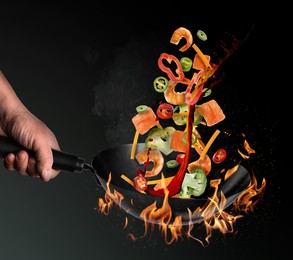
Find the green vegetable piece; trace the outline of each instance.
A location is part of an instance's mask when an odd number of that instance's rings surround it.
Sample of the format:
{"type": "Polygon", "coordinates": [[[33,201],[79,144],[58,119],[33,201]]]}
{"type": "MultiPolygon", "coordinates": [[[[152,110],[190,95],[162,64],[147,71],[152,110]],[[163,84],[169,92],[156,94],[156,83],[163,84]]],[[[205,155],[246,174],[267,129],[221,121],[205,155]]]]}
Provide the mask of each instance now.
{"type": "Polygon", "coordinates": [[[168,155],[174,150],[170,148],[172,137],[176,129],[170,126],[163,129],[161,128],[152,128],[149,132],[147,137],[145,141],[145,147],[147,148],[160,150],[163,154],[168,155]]]}
{"type": "MultiPolygon", "coordinates": [[[[189,117],[185,116],[173,116],[172,118],[175,124],[181,126],[186,124],[187,122],[187,118],[189,117]]],[[[188,104],[179,104],[181,105],[177,105],[174,109],[174,113],[179,113],[188,112],[188,104]],[[177,111],[178,110],[180,111],[177,111]]]]}
{"type": "Polygon", "coordinates": [[[157,92],[162,93],[167,89],[168,85],[168,79],[166,77],[160,76],[156,78],[153,83],[154,87],[154,88],[157,92]]]}
{"type": "Polygon", "coordinates": [[[197,197],[203,194],[206,189],[207,185],[207,178],[202,168],[194,168],[191,173],[186,173],[183,180],[180,193],[177,195],[186,198],[191,198],[189,197],[193,196],[197,197]]]}
{"type": "Polygon", "coordinates": [[[198,30],[196,34],[198,38],[202,40],[202,41],[206,41],[207,40],[207,36],[205,32],[201,30],[198,30]]]}
{"type": "MultiPolygon", "coordinates": [[[[193,132],[192,131],[192,136],[191,140],[192,144],[195,144],[197,141],[197,137],[195,133],[193,132]]],[[[182,137],[182,141],[185,145],[187,142],[187,132],[184,132],[183,136],[182,137]]]]}
{"type": "Polygon", "coordinates": [[[180,164],[175,160],[170,160],[166,162],[166,166],[169,168],[174,168],[178,166],[180,164]]]}
{"type": "Polygon", "coordinates": [[[203,118],[203,117],[199,111],[197,109],[194,113],[194,125],[197,125],[202,122],[203,118]]]}
{"type": "Polygon", "coordinates": [[[148,106],[146,105],[140,105],[136,107],[137,114],[138,113],[142,113],[147,111],[148,110],[148,106]]]}
{"type": "Polygon", "coordinates": [[[182,66],[183,71],[186,72],[190,71],[190,70],[192,66],[193,61],[188,57],[182,57],[180,60],[180,62],[182,66]]]}
{"type": "Polygon", "coordinates": [[[204,88],[203,91],[204,93],[203,97],[208,97],[212,92],[212,90],[210,89],[204,88]]]}

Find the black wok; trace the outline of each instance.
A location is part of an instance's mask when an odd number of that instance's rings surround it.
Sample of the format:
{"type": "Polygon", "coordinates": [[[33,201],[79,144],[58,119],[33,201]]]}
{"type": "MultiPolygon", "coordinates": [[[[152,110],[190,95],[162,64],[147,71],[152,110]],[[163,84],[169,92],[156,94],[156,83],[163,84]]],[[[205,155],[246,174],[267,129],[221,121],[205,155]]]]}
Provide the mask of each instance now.
{"type": "MultiPolygon", "coordinates": [[[[143,167],[135,160],[130,159],[132,144],[126,144],[107,149],[100,152],[94,157],[91,164],[87,164],[84,159],[76,155],[60,151],[53,150],[54,160],[53,168],[70,172],[81,172],[85,170],[90,170],[96,177],[98,184],[102,186],[104,190],[110,189],[112,194],[115,190],[122,194],[124,198],[119,205],[124,211],[142,220],[141,211],[155,202],[156,202],[156,207],[161,208],[165,197],[160,197],[139,193],[127,182],[121,178],[122,173],[131,180],[137,176],[137,170],[143,167]],[[111,180],[108,187],[106,186],[111,172],[111,180]]],[[[208,187],[204,193],[200,197],[187,199],[183,199],[170,197],[168,201],[172,211],[172,218],[168,224],[172,224],[176,216],[181,216],[182,220],[182,225],[187,225],[191,223],[197,223],[203,221],[201,214],[193,214],[190,218],[189,209],[192,213],[199,207],[203,209],[209,203],[209,199],[214,193],[214,188],[208,187]]],[[[224,208],[229,207],[249,185],[251,178],[249,171],[240,164],[238,170],[226,180],[222,179],[217,194],[219,199],[222,192],[226,200],[224,208]]],[[[16,152],[23,148],[12,139],[5,137],[0,137],[0,157],[4,158],[7,153],[16,152]]],[[[220,169],[217,165],[213,165],[212,170],[208,176],[209,180],[214,179],[218,179],[220,175],[220,169]]],[[[164,176],[167,177],[176,174],[177,168],[171,169],[163,167],[164,176]]],[[[137,144],[137,152],[141,151],[146,148],[143,143],[137,144]]],[[[146,221],[158,224],[155,220],[145,219],[146,221]]],[[[227,169],[232,166],[227,164],[227,169]]],[[[216,209],[213,214],[217,213],[216,209]]]]}

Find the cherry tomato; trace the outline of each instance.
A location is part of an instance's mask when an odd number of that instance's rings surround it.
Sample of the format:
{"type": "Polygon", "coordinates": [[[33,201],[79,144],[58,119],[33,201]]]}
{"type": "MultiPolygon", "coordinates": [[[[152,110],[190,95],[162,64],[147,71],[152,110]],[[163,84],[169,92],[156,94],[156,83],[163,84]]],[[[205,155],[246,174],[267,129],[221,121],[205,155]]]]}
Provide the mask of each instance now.
{"type": "Polygon", "coordinates": [[[161,103],[157,109],[157,116],[162,119],[168,119],[172,118],[172,117],[174,113],[174,108],[171,104],[167,103],[161,103]]]}
{"type": "Polygon", "coordinates": [[[142,175],[140,174],[134,178],[133,181],[134,187],[137,191],[141,192],[146,190],[147,188],[147,181],[145,177],[142,175]]]}
{"type": "Polygon", "coordinates": [[[227,153],[225,149],[219,149],[219,150],[215,152],[212,158],[213,162],[217,164],[223,162],[225,159],[227,155],[227,153]]]}
{"type": "Polygon", "coordinates": [[[177,163],[182,164],[184,162],[185,154],[183,153],[179,154],[176,156],[176,159],[177,163]]]}

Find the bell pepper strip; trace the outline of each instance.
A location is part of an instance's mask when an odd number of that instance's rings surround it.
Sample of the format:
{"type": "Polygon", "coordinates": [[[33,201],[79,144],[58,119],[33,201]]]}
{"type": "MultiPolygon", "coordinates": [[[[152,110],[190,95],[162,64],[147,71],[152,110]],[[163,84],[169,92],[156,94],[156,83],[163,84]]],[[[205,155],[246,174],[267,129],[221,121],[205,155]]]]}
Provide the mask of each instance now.
{"type": "Polygon", "coordinates": [[[201,71],[200,72],[196,74],[196,76],[192,78],[186,90],[186,96],[185,94],[186,103],[192,105],[196,104],[202,94],[204,83],[200,83],[202,82],[201,78],[204,73],[205,72],[201,71]],[[194,84],[196,84],[195,89],[191,94],[191,91],[192,89],[194,84]]]}
{"type": "Polygon", "coordinates": [[[185,155],[184,160],[180,166],[176,174],[169,184],[167,185],[166,189],[165,188],[157,189],[159,190],[154,190],[149,187],[147,187],[146,191],[150,194],[154,196],[161,196],[159,197],[165,196],[165,191],[167,189],[168,191],[168,197],[170,197],[174,196],[179,193],[181,189],[181,185],[183,181],[190,158],[191,150],[191,140],[193,124],[193,116],[195,108],[195,106],[193,105],[189,105],[189,113],[187,125],[187,145],[188,149],[186,151],[185,155]]]}
{"type": "Polygon", "coordinates": [[[190,31],[187,29],[183,27],[180,27],[174,31],[171,37],[170,42],[173,44],[178,45],[181,39],[184,38],[186,39],[186,44],[179,49],[182,52],[186,51],[192,44],[193,42],[193,37],[190,31]]]}
{"type": "Polygon", "coordinates": [[[158,61],[158,65],[161,70],[167,74],[170,80],[177,81],[183,81],[185,77],[182,66],[179,60],[173,55],[168,54],[166,53],[162,53],[159,58],[158,61]],[[172,70],[168,67],[167,67],[163,64],[163,60],[165,60],[171,65],[172,62],[175,62],[176,66],[175,73],[176,71],[177,76],[175,75],[174,74],[172,70]]]}

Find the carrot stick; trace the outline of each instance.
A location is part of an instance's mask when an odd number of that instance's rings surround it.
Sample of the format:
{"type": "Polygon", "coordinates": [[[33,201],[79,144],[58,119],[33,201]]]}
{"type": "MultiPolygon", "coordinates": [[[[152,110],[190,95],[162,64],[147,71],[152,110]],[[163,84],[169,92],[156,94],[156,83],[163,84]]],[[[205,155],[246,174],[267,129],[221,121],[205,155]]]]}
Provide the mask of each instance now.
{"type": "Polygon", "coordinates": [[[140,133],[136,130],[133,140],[132,148],[131,153],[130,159],[134,159],[135,158],[135,154],[138,140],[139,134],[140,133]]]}
{"type": "Polygon", "coordinates": [[[200,153],[200,157],[199,160],[203,160],[208,150],[218,135],[219,135],[220,131],[217,129],[209,140],[208,142],[204,148],[201,154],[200,153]]]}

